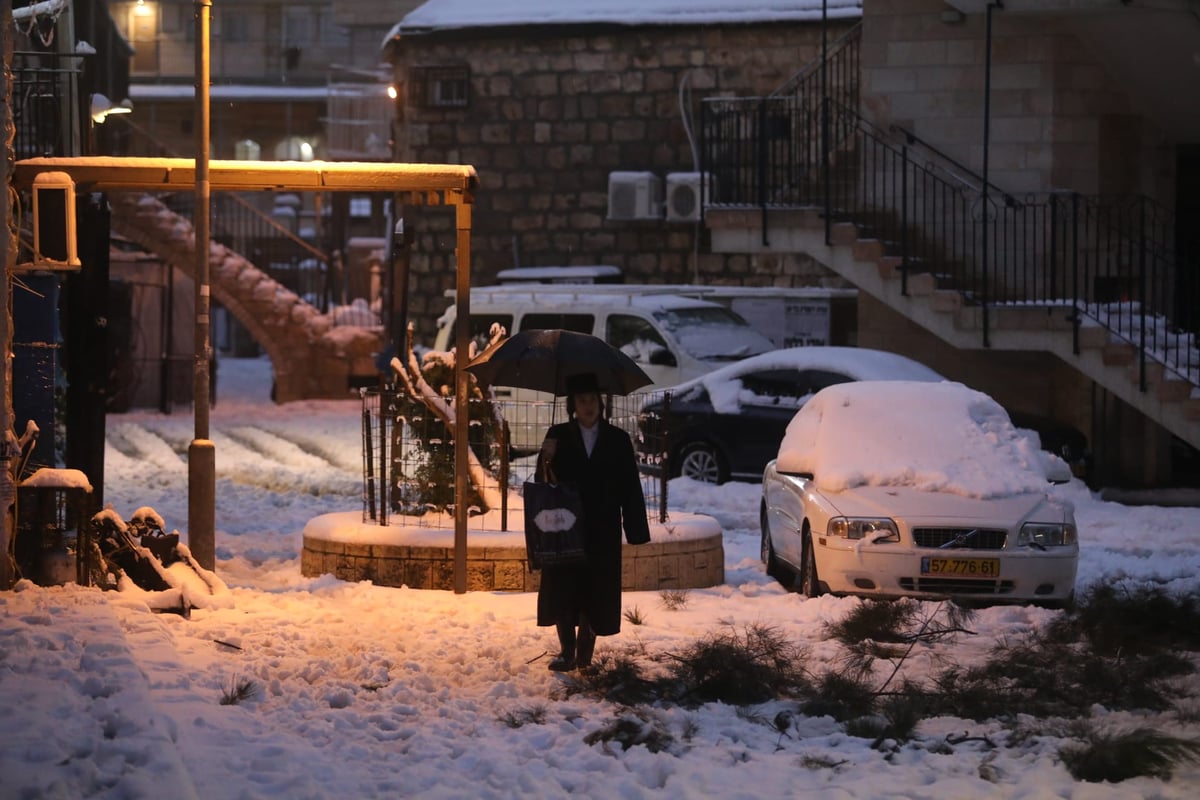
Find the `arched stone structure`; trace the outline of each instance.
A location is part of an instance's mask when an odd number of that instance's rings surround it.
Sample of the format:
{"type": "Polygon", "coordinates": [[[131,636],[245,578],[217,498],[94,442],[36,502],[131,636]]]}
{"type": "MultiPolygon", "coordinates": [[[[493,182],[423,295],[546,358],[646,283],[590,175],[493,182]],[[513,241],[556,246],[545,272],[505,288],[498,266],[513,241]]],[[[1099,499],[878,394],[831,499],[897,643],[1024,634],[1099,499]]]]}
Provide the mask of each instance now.
{"type": "MultiPolygon", "coordinates": [[[[383,329],[352,326],[333,327],[330,318],[260,270],[241,255],[214,241],[209,246],[211,296],[240,321],[272,360],[276,402],[324,398],[346,398],[353,377],[364,377],[376,374],[375,355],[383,347],[383,329]]],[[[189,220],[173,212],[151,194],[124,192],[111,194],[112,229],[192,277],[195,273],[194,228],[189,220]]]]}

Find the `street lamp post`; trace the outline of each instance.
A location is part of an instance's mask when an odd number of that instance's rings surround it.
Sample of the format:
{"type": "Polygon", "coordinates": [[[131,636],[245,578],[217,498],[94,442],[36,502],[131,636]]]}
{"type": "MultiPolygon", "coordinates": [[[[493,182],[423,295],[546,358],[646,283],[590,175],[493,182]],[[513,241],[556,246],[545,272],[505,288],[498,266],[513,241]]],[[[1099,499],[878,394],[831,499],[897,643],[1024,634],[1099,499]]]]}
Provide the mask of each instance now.
{"type": "Polygon", "coordinates": [[[195,330],[193,379],[194,395],[194,438],[188,448],[189,487],[188,508],[188,544],[196,561],[210,571],[215,565],[215,447],[209,436],[210,371],[211,355],[209,312],[210,308],[210,188],[209,177],[210,83],[210,42],[211,0],[195,0],[196,19],[195,154],[195,330]]]}

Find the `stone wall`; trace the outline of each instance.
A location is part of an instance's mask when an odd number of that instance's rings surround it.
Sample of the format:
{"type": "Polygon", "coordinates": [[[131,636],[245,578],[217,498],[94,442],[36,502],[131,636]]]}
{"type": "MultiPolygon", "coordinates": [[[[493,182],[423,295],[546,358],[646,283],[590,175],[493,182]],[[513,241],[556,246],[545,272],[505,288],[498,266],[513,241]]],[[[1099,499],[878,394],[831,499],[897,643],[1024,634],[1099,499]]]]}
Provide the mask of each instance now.
{"type": "MultiPolygon", "coordinates": [[[[1172,186],[1163,177],[1164,135],[1143,118],[1103,64],[1073,30],[1078,16],[994,11],[993,18],[989,160],[989,177],[994,184],[1010,192],[1067,189],[1085,194],[1142,192],[1170,205],[1172,186]]],[[[875,123],[901,125],[976,171],[982,173],[986,39],[986,16],[974,13],[950,24],[942,19],[949,7],[940,0],[868,3],[864,9],[862,56],[862,92],[864,113],[875,123]]]]}
{"type": "MultiPolygon", "coordinates": [[[[612,264],[623,268],[630,283],[694,282],[729,285],[814,286],[835,282],[828,271],[804,255],[756,257],[710,253],[703,227],[694,223],[607,220],[609,172],[649,170],[665,181],[666,173],[695,170],[691,139],[698,136],[701,99],[710,96],[762,95],[773,90],[820,55],[820,24],[751,26],[588,29],[507,30],[490,37],[461,32],[401,38],[393,54],[396,82],[404,87],[412,66],[467,66],[470,71],[470,99],[465,109],[417,108],[409,89],[398,113],[398,161],[472,164],[481,176],[473,215],[472,284],[490,284],[499,270],[516,266],[612,264]]],[[[409,208],[405,214],[417,231],[412,253],[410,311],[420,341],[431,342],[436,318],[449,303],[442,293],[454,284],[453,215],[444,211],[409,208]]],[[[845,22],[829,24],[830,41],[848,29],[845,22]]]]}
{"type": "MultiPolygon", "coordinates": [[[[311,578],[329,573],[342,580],[357,581],[369,580],[381,586],[450,590],[454,589],[454,549],[449,547],[333,541],[306,534],[303,538],[301,573],[311,578]]],[[[711,587],[724,583],[724,555],[722,534],[719,528],[707,536],[654,542],[622,548],[622,590],[627,591],[656,591],[711,587]]],[[[541,573],[529,569],[525,546],[468,546],[466,557],[466,587],[468,591],[538,591],[541,573]]]]}

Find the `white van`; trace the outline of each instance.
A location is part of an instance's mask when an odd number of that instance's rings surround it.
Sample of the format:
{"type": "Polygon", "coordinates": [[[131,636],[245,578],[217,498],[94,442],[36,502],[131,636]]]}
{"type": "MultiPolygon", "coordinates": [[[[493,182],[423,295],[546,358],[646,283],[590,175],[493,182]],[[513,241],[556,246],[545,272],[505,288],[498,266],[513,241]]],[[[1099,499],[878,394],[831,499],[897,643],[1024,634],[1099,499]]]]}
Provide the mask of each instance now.
{"type": "MultiPolygon", "coordinates": [[[[629,355],[654,382],[642,391],[669,387],[699,376],[727,363],[775,349],[771,341],[746,323],[744,319],[721,304],[662,291],[651,286],[599,285],[516,284],[473,288],[471,292],[471,335],[479,352],[486,346],[492,324],[502,325],[510,334],[524,330],[559,328],[593,334],[629,355]]],[[[518,450],[536,449],[550,420],[564,421],[566,412],[554,408],[547,394],[494,386],[495,393],[510,424],[511,445],[518,450]],[[516,417],[529,414],[529,401],[544,403],[545,411],[521,420],[516,417]]],[[[454,345],[455,308],[452,304],[439,320],[434,350],[449,351],[454,345]]]]}

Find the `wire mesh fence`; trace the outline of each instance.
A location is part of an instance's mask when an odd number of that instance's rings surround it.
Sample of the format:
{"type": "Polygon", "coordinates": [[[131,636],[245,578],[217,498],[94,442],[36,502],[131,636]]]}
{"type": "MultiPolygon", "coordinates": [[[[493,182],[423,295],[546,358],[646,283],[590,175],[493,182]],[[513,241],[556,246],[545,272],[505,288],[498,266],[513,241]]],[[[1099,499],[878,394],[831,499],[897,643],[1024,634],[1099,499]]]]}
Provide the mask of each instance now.
{"type": "MultiPolygon", "coordinates": [[[[362,389],[363,521],[369,524],[440,528],[454,527],[456,492],[453,397],[439,398],[432,406],[412,397],[399,388],[362,389]]],[[[468,529],[497,531],[520,530],[523,526],[523,483],[534,478],[538,449],[550,425],[568,420],[563,398],[549,399],[541,400],[472,399],[468,404],[468,529]]],[[[660,411],[670,392],[653,392],[605,398],[608,420],[629,433],[637,455],[648,518],[653,522],[666,522],[667,491],[666,416],[660,411]]]]}

